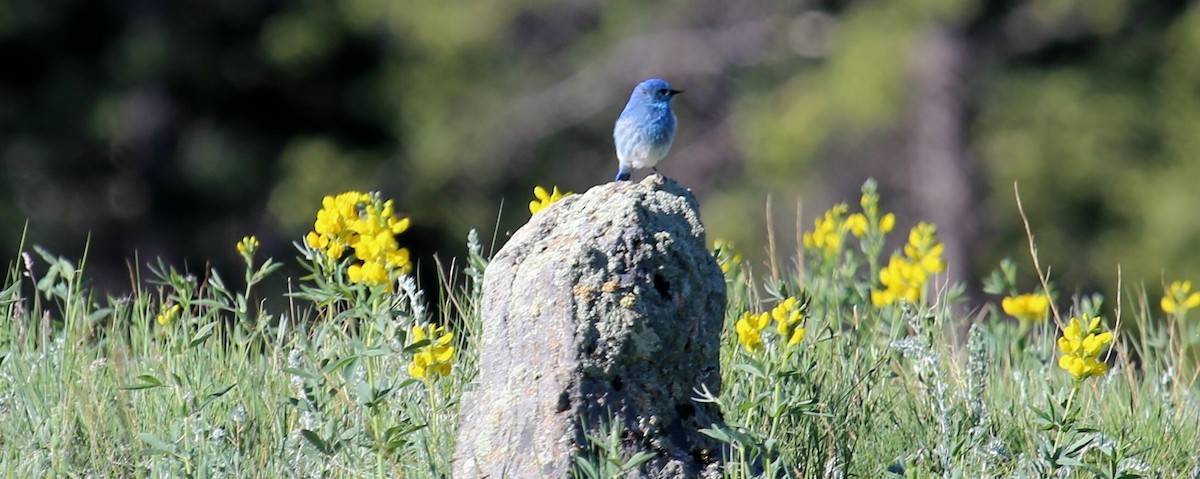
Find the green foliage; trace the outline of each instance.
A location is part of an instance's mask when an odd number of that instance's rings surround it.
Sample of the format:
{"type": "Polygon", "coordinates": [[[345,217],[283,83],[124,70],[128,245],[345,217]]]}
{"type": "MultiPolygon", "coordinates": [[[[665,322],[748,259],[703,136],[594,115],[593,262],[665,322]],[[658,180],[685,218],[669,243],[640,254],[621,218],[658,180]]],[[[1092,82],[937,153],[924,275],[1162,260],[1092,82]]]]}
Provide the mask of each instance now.
{"type": "MultiPolygon", "coordinates": [[[[1195,384],[1174,365],[1188,362],[1180,353],[1180,338],[1164,338],[1164,328],[1146,308],[1136,310],[1133,325],[1117,323],[1118,345],[1106,356],[1111,371],[1099,378],[1078,380],[1058,366],[1054,322],[1013,324],[993,304],[968,317],[956,306],[957,288],[946,284],[917,302],[878,307],[867,300],[879,273],[865,255],[873,254],[872,239],[866,234],[856,249],[847,234],[834,264],[828,264],[829,252],[816,243],[803,252],[809,268],[770,276],[757,285],[747,264],[728,268],[730,311],[727,318],[721,394],[701,390],[697,400],[719,403],[729,423],[727,428],[709,428],[706,433],[731,445],[738,459],[727,472],[738,478],[753,476],[751,464],[780,468],[797,477],[1132,477],[1185,475],[1196,466],[1194,458],[1182,459],[1200,436],[1190,431],[1200,425],[1200,414],[1177,410],[1195,402],[1195,384]],[[733,330],[740,312],[767,310],[787,296],[804,297],[809,335],[801,349],[789,348],[768,331],[765,348],[749,349],[733,330]],[[1170,409],[1179,423],[1154,419],[1160,406],[1170,409]],[[1156,339],[1141,346],[1134,331],[1144,331],[1156,339]],[[956,339],[967,318],[971,318],[964,345],[956,339]],[[1127,363],[1129,357],[1141,358],[1138,364],[1127,363]]],[[[986,283],[994,295],[1016,295],[1018,282],[1033,284],[1038,278],[1023,278],[1013,261],[1005,261],[986,283]]],[[[1121,315],[1106,308],[1101,294],[1080,295],[1067,311],[1070,316],[1121,315]]]]}
{"type": "Polygon", "coordinates": [[[575,457],[575,462],[572,472],[572,476],[584,479],[620,479],[655,457],[654,453],[646,451],[637,451],[631,454],[624,453],[621,441],[624,437],[624,425],[619,421],[610,421],[599,425],[595,434],[589,433],[587,439],[590,450],[585,454],[580,454],[575,457]]]}
{"type": "MultiPolygon", "coordinates": [[[[459,392],[474,373],[471,360],[458,361],[454,377],[417,381],[403,374],[412,355],[404,333],[415,321],[425,321],[423,297],[414,284],[402,285],[397,295],[362,287],[347,298],[330,304],[312,295],[297,294],[287,311],[274,315],[254,305],[254,287],[279,268],[271,259],[257,265],[253,254],[246,254],[245,291],[232,292],[214,270],[200,278],[158,262],[130,296],[98,300],[78,285],[83,272],[71,262],[38,250],[44,262],[28,261],[11,269],[2,307],[8,320],[0,331],[0,467],[8,475],[32,477],[92,474],[99,476],[214,477],[353,477],[370,476],[447,477],[459,392]],[[35,285],[36,296],[23,297],[21,283],[35,285]]],[[[456,295],[455,329],[472,330],[474,295],[456,295]]]]}

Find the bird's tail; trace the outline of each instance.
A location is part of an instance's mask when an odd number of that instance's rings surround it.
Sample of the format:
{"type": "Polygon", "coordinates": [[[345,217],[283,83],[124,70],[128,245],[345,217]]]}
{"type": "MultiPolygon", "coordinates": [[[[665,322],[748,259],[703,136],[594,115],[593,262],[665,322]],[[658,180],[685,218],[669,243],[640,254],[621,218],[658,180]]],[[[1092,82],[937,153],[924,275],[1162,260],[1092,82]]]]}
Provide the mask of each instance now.
{"type": "Polygon", "coordinates": [[[617,173],[614,181],[626,181],[630,180],[632,173],[632,169],[625,165],[620,165],[619,169],[617,173]]]}

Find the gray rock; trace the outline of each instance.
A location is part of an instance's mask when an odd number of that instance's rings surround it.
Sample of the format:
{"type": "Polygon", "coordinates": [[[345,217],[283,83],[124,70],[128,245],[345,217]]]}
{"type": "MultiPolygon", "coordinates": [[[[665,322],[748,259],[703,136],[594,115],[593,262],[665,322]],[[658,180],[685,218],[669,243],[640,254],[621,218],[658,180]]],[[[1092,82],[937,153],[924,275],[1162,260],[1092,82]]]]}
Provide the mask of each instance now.
{"type": "Polygon", "coordinates": [[[640,183],[616,182],[595,187],[584,194],[567,197],[532,217],[495,256],[485,273],[479,377],[463,398],[453,469],[455,478],[571,478],[575,456],[590,454],[586,435],[598,435],[598,425],[618,420],[623,426],[622,447],[625,458],[641,450],[656,456],[627,477],[720,477],[721,445],[697,429],[723,423],[718,407],[693,401],[693,390],[705,386],[714,393],[720,392],[719,339],[726,302],[725,284],[720,269],[708,250],[696,200],[690,192],[673,181],[654,174],[640,183]]]}

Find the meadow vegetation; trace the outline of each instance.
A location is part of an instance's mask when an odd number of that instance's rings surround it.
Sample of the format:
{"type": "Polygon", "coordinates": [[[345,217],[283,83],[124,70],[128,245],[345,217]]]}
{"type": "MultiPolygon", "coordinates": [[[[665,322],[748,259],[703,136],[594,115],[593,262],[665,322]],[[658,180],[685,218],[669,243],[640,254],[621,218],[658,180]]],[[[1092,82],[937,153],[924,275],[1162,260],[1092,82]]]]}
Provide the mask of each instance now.
{"type": "MultiPolygon", "coordinates": [[[[325,198],[311,233],[295,243],[306,277],[280,278],[279,260],[260,257],[257,239],[248,236],[235,246],[246,264],[235,287],[224,271],[182,271],[159,261],[134,265],[129,294],[102,297],[88,287],[85,262],[31,246],[10,265],[0,298],[0,474],[14,477],[448,477],[461,396],[478,372],[479,306],[488,254],[474,230],[468,236],[468,257],[437,265],[439,283],[416,285],[401,235],[410,223],[379,195],[350,192],[325,198]],[[257,289],[266,281],[286,281],[290,292],[279,310],[267,308],[257,289]]],[[[772,477],[1200,477],[1200,406],[1196,394],[1198,326],[1188,312],[1200,308],[1200,296],[1187,281],[1171,282],[1164,297],[1150,299],[1140,285],[1125,286],[1121,297],[1064,293],[1035,257],[1006,260],[983,282],[985,294],[969,305],[962,285],[946,284],[936,225],[919,223],[896,252],[887,251],[896,223],[868,180],[857,208],[841,203],[816,219],[794,254],[772,251],[767,265],[748,265],[732,244],[717,240],[714,253],[729,288],[721,357],[722,390],[696,389],[694,400],[719,404],[728,424],[703,431],[730,446],[726,477],[753,477],[760,465],[772,477]]],[[[624,457],[616,445],[622,432],[601,425],[576,470],[579,477],[618,477],[654,451],[624,457]]],[[[533,215],[563,195],[538,188],[533,215]]]]}

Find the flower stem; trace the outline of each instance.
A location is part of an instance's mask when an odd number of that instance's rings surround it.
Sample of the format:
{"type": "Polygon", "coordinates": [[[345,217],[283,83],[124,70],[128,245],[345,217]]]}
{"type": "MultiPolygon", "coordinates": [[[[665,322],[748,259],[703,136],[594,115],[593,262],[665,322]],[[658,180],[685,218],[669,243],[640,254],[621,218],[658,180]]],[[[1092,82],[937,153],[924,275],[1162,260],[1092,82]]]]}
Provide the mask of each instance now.
{"type": "MultiPolygon", "coordinates": [[[[1062,417],[1063,423],[1059,425],[1053,445],[1053,451],[1057,456],[1063,436],[1067,427],[1074,429],[1073,422],[1072,408],[1077,394],[1081,387],[1083,382],[1082,378],[1076,378],[1073,382],[1073,386],[1070,394],[1064,408],[1062,417]],[[1071,418],[1070,422],[1066,419],[1071,418]]],[[[1059,469],[1057,460],[1052,466],[1052,472],[1055,472],[1059,469]]]]}

